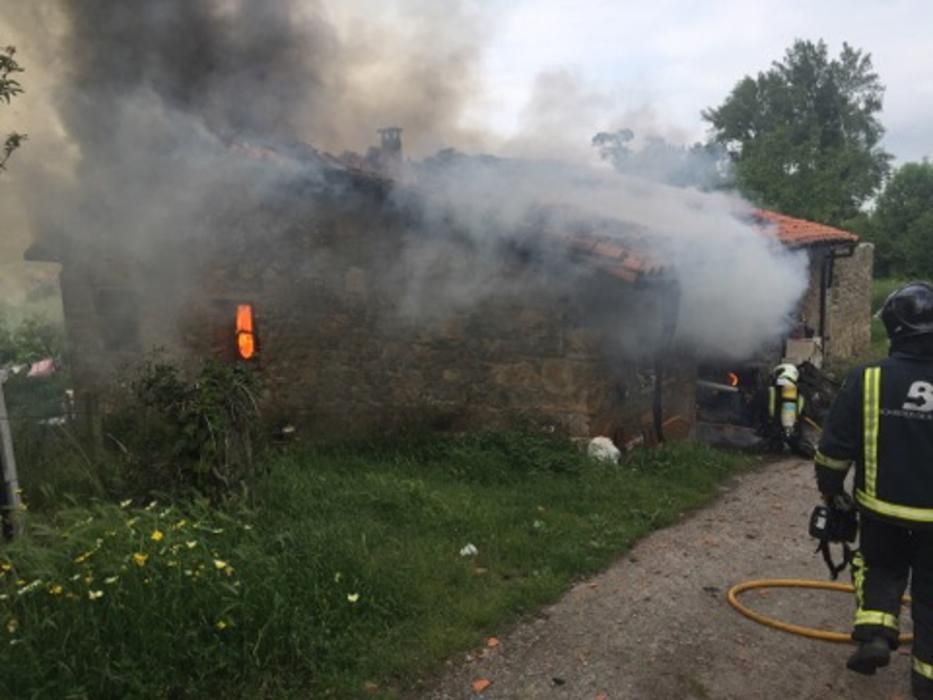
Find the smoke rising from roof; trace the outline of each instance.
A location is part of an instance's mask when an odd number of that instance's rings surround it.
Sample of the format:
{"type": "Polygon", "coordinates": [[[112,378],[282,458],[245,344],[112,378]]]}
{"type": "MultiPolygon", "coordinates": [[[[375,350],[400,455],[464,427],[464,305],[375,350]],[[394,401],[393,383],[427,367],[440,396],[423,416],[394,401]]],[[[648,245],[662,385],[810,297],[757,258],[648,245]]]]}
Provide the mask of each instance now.
{"type": "MultiPolygon", "coordinates": [[[[445,167],[431,170],[418,189],[436,219],[450,221],[477,239],[488,239],[497,231],[518,231],[527,236],[576,233],[583,225],[591,235],[617,241],[637,254],[648,255],[667,267],[666,277],[677,281],[681,294],[676,339],[681,346],[706,357],[746,358],[789,327],[789,314],[807,286],[807,255],[785,249],[765,228],[753,223],[751,205],[733,195],[677,188],[613,172],[561,162],[452,157],[445,167]]],[[[641,339],[646,335],[630,325],[617,331],[641,339]]],[[[580,274],[579,270],[567,266],[563,274],[580,274]]]]}
{"type": "MultiPolygon", "coordinates": [[[[490,19],[468,2],[395,1],[375,8],[368,2],[327,3],[310,0],[37,0],[11,9],[16,41],[31,72],[44,63],[51,67],[34,85],[55,107],[61,138],[30,141],[30,159],[16,162],[15,182],[39,232],[57,230],[105,249],[124,247],[143,260],[155,254],[168,237],[273,235],[289,222],[252,226],[246,203],[271,197],[295,180],[317,176],[296,158],[265,162],[230,146],[241,142],[306,142],[336,152],[370,143],[376,128],[390,124],[405,126],[406,148],[422,156],[450,143],[473,151],[491,146],[496,140],[463,127],[463,114],[479,88],[479,58],[490,19]]],[[[625,222],[655,232],[654,251],[671,262],[683,291],[680,339],[703,352],[743,355],[777,331],[807,283],[803,258],[788,254],[737,217],[748,209],[739,199],[655,185],[608,171],[549,161],[486,161],[464,160],[420,182],[418,189],[427,207],[479,240],[507,236],[526,225],[542,207],[565,207],[597,217],[625,222]]],[[[545,73],[525,116],[525,133],[505,146],[506,152],[571,157],[584,152],[595,159],[588,138],[605,125],[594,122],[609,103],[576,87],[572,73],[545,73]],[[582,128],[588,133],[578,146],[571,135],[582,128]]],[[[181,282],[191,262],[187,256],[164,264],[181,282]]]]}

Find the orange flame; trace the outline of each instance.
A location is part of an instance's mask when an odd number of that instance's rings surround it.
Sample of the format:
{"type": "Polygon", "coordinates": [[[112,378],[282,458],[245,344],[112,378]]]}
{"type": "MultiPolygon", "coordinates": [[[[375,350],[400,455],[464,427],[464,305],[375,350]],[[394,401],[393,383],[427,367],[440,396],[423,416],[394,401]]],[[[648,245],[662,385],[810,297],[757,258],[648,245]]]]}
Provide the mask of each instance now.
{"type": "Polygon", "coordinates": [[[236,334],[238,351],[241,358],[245,360],[249,360],[255,355],[256,347],[254,332],[253,315],[252,306],[248,304],[243,304],[237,306],[236,323],[236,334]]]}
{"type": "Polygon", "coordinates": [[[727,376],[728,384],[733,387],[737,387],[739,384],[739,377],[737,373],[733,372],[729,372],[727,376]]]}

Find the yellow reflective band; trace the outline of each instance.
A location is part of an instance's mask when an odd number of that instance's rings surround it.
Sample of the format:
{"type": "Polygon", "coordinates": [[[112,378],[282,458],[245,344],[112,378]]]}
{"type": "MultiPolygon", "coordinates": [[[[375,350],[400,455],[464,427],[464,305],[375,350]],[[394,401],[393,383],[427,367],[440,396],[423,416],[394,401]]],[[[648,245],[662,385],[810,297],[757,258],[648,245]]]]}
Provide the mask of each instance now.
{"type": "Polygon", "coordinates": [[[857,606],[860,610],[864,604],[864,583],[865,573],[867,569],[862,554],[857,551],[854,556],[853,561],[853,584],[857,606]]]}
{"type": "Polygon", "coordinates": [[[880,413],[880,384],[881,370],[877,367],[865,369],[864,378],[864,451],[865,473],[865,492],[872,497],[876,496],[878,441],[878,429],[880,413]]]}
{"type": "Polygon", "coordinates": [[[929,663],[922,661],[915,656],[912,658],[913,670],[920,675],[932,680],[933,680],[933,666],[929,663]]]}
{"type": "Polygon", "coordinates": [[[774,417],[776,408],[776,392],[773,386],[769,388],[768,411],[770,417],[774,417]]]}
{"type": "Polygon", "coordinates": [[[870,495],[863,491],[856,490],[856,501],[865,507],[879,514],[896,518],[906,521],[933,523],[933,508],[922,508],[900,505],[887,502],[870,495]]]}
{"type": "Polygon", "coordinates": [[[897,616],[882,611],[866,610],[857,610],[855,617],[855,625],[878,625],[898,630],[899,628],[899,622],[897,616]]]}
{"type": "Polygon", "coordinates": [[[840,471],[847,471],[850,467],[853,461],[849,460],[837,459],[826,456],[825,454],[818,450],[815,455],[814,460],[817,465],[840,471]]]}

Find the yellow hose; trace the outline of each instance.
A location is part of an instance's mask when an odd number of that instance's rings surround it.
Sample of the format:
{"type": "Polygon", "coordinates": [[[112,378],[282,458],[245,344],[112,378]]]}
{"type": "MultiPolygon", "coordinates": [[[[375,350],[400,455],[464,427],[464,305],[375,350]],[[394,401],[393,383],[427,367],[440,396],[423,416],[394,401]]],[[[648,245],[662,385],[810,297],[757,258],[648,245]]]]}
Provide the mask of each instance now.
{"type": "MultiPolygon", "coordinates": [[[[854,589],[851,584],[801,579],[759,579],[736,584],[727,593],[727,600],[739,613],[761,624],[783,631],[815,639],[839,643],[852,643],[849,633],[832,632],[784,622],[752,610],[739,602],[738,597],[741,593],[754,589],[779,588],[806,588],[854,593],[854,589]]],[[[912,634],[900,635],[900,643],[909,643],[914,639],[912,634]]],[[[909,602],[909,596],[905,596],[903,602],[909,602]]]]}

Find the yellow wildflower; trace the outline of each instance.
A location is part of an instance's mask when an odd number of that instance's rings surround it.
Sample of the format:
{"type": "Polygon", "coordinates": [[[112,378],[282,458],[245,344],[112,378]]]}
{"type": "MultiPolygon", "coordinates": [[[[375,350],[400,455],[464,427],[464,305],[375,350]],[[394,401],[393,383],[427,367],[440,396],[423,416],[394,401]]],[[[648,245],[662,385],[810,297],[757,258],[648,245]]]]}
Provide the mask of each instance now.
{"type": "Polygon", "coordinates": [[[83,578],[86,585],[90,585],[94,580],[94,576],[89,574],[83,578]]]}
{"type": "Polygon", "coordinates": [[[5,573],[8,572],[12,569],[12,565],[10,563],[6,562],[2,562],[1,564],[0,562],[0,570],[5,573]]]}
{"type": "Polygon", "coordinates": [[[119,505],[121,507],[120,508],[124,509],[130,506],[132,502],[132,499],[128,499],[121,501],[119,505]]]}
{"type": "Polygon", "coordinates": [[[126,521],[126,523],[127,527],[132,528],[139,521],[139,517],[134,517],[126,521]]]}
{"type": "Polygon", "coordinates": [[[352,593],[347,595],[347,599],[351,604],[355,604],[359,599],[360,597],[359,593],[352,593]]]}
{"type": "Polygon", "coordinates": [[[108,585],[113,585],[118,580],[118,576],[111,576],[104,579],[104,583],[108,585]]]}
{"type": "Polygon", "coordinates": [[[14,634],[17,630],[19,626],[18,620],[15,618],[10,618],[7,623],[6,628],[9,634],[14,634]]]}
{"type": "Polygon", "coordinates": [[[148,558],[147,554],[137,552],[133,554],[133,560],[136,565],[140,567],[145,566],[148,558]]]}
{"type": "Polygon", "coordinates": [[[223,573],[228,576],[231,576],[234,572],[234,571],[233,567],[229,566],[229,565],[223,569],[223,573]]]}
{"type": "Polygon", "coordinates": [[[157,501],[153,500],[145,507],[146,512],[147,511],[152,511],[157,505],[157,501]]]}
{"type": "Polygon", "coordinates": [[[228,563],[220,559],[214,559],[213,562],[216,569],[220,570],[224,570],[229,566],[228,563]]]}
{"type": "Polygon", "coordinates": [[[215,628],[220,631],[224,630],[228,625],[228,624],[225,620],[221,619],[219,619],[215,624],[215,628]]]}
{"type": "Polygon", "coordinates": [[[197,546],[197,541],[195,540],[190,540],[185,543],[188,549],[192,549],[197,546]]]}
{"type": "Polygon", "coordinates": [[[17,595],[22,595],[30,593],[42,585],[42,579],[37,579],[32,582],[24,586],[17,591],[17,595]]]}
{"type": "Polygon", "coordinates": [[[58,584],[54,584],[49,587],[49,594],[56,596],[63,594],[63,587],[58,584]]]}
{"type": "Polygon", "coordinates": [[[87,560],[93,553],[92,551],[88,551],[81,554],[74,558],[73,563],[80,564],[87,560]]]}
{"type": "Polygon", "coordinates": [[[180,529],[184,528],[187,524],[187,520],[183,518],[177,522],[173,525],[173,529],[180,529]]]}
{"type": "Polygon", "coordinates": [[[152,532],[150,538],[152,541],[159,542],[164,538],[164,533],[157,529],[152,532]]]}
{"type": "Polygon", "coordinates": [[[88,598],[93,601],[103,597],[104,593],[103,590],[92,590],[88,592],[88,598]]]}

